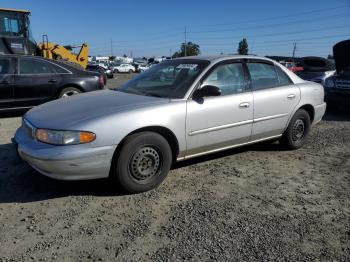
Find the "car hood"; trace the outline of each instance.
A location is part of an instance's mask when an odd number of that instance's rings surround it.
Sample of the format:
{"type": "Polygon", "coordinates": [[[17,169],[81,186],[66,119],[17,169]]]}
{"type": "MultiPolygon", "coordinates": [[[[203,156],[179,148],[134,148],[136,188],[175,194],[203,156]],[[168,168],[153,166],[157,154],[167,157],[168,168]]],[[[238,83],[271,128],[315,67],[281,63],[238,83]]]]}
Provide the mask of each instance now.
{"type": "Polygon", "coordinates": [[[131,94],[110,90],[103,90],[73,96],[68,98],[63,98],[46,103],[36,107],[27,112],[24,117],[32,124],[36,127],[51,129],[63,129],[61,130],[72,128],[80,124],[93,119],[124,111],[145,107],[156,104],[169,103],[169,99],[145,96],[131,94]]]}
{"type": "Polygon", "coordinates": [[[336,68],[338,74],[339,74],[345,70],[349,71],[350,69],[350,39],[338,43],[333,46],[333,52],[336,68]]]}

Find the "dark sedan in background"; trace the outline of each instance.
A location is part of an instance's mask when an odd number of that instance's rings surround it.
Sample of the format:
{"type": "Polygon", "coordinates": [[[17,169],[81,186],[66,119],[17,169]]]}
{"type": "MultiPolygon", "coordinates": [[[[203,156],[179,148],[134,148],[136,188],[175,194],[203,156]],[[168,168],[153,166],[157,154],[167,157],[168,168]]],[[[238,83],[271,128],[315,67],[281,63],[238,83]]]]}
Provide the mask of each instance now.
{"type": "Polygon", "coordinates": [[[80,93],[104,89],[104,82],[103,77],[100,73],[86,71],[80,68],[70,64],[33,56],[1,55],[0,58],[0,111],[6,111],[27,109],[54,99],[71,96],[80,93]]]}
{"type": "Polygon", "coordinates": [[[86,68],[87,71],[99,72],[103,77],[104,78],[104,82],[105,86],[107,84],[107,80],[108,78],[112,78],[114,77],[113,70],[109,69],[105,69],[102,67],[98,65],[94,64],[88,64],[86,68]]]}
{"type": "Polygon", "coordinates": [[[334,108],[345,109],[346,111],[350,111],[350,39],[338,43],[333,46],[333,54],[335,62],[336,68],[336,74],[331,77],[327,78],[325,85],[325,92],[326,94],[325,99],[328,105],[334,108]]]}
{"type": "Polygon", "coordinates": [[[302,57],[298,63],[297,62],[298,67],[304,68],[302,70],[295,72],[298,76],[305,80],[316,82],[321,84],[324,85],[327,78],[335,74],[335,66],[333,62],[327,59],[320,57],[302,57]]]}

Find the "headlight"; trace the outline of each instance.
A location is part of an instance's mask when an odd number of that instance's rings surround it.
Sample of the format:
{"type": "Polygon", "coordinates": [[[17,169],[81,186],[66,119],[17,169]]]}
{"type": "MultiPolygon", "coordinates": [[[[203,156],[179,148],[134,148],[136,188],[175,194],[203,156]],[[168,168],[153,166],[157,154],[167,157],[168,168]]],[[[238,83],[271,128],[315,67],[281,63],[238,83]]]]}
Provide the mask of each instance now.
{"type": "Polygon", "coordinates": [[[334,88],[335,85],[334,82],[333,78],[327,78],[325,81],[325,87],[328,88],[334,88]]]}
{"type": "Polygon", "coordinates": [[[95,134],[91,132],[81,131],[63,131],[57,130],[41,129],[37,129],[35,133],[35,135],[36,139],[44,143],[52,144],[57,145],[73,145],[87,143],[94,141],[96,139],[96,135],[95,134]]]}

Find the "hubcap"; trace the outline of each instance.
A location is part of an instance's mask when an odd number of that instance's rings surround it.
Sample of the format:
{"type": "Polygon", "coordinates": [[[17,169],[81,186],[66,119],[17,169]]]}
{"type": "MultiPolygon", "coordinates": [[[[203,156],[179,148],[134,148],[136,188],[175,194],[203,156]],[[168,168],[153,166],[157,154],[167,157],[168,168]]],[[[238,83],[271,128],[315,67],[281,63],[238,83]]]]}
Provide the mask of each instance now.
{"type": "Polygon", "coordinates": [[[304,136],[305,129],[305,125],[303,120],[301,119],[297,119],[293,126],[292,133],[292,139],[294,142],[298,142],[302,140],[304,136]]]}
{"type": "Polygon", "coordinates": [[[62,96],[62,98],[66,98],[73,95],[77,94],[80,92],[73,90],[65,92],[62,96]]]}
{"type": "Polygon", "coordinates": [[[159,171],[160,167],[160,156],[157,150],[152,147],[148,146],[147,147],[143,147],[141,148],[137,151],[136,152],[131,159],[129,168],[130,168],[131,175],[137,180],[145,180],[152,177],[159,171]]]}

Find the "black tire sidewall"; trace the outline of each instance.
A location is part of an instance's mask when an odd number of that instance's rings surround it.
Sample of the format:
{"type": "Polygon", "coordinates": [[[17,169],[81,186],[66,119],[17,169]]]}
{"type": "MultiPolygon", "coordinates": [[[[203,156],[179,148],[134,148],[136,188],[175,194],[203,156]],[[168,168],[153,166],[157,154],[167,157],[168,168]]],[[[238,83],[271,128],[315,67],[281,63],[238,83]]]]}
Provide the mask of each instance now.
{"type": "Polygon", "coordinates": [[[161,184],[166,177],[170,169],[172,162],[172,154],[171,149],[168,143],[164,137],[156,133],[150,132],[142,132],[130,136],[126,140],[122,148],[118,157],[115,162],[116,164],[112,173],[112,177],[117,184],[124,190],[130,193],[138,193],[147,191],[157,187],[160,183],[161,184]],[[151,179],[146,183],[138,183],[132,176],[129,169],[129,164],[131,158],[137,150],[144,146],[154,146],[158,151],[161,156],[161,168],[157,174],[151,179]]]}
{"type": "Polygon", "coordinates": [[[285,133],[283,137],[284,143],[288,148],[293,149],[297,149],[303,146],[310,132],[311,128],[311,123],[309,114],[304,110],[303,109],[299,109],[294,115],[291,120],[285,133]],[[298,141],[293,141],[292,136],[293,131],[293,127],[295,123],[295,122],[300,119],[304,122],[304,134],[302,140],[298,141]]]}

